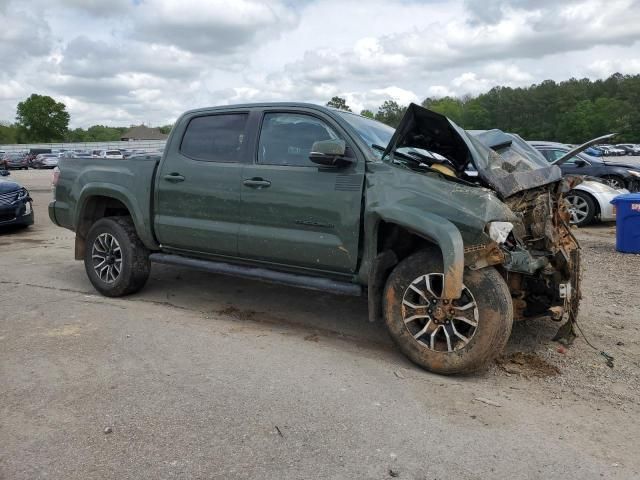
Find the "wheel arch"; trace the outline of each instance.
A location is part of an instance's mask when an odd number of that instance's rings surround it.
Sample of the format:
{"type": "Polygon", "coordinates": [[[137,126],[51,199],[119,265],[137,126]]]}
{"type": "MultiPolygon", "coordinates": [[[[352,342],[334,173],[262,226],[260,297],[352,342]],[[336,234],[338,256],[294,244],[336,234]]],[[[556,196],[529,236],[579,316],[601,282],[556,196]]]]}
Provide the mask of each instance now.
{"type": "Polygon", "coordinates": [[[603,174],[600,178],[604,179],[608,179],[613,178],[618,180],[622,182],[623,186],[626,188],[628,182],[624,175],[619,172],[615,171],[612,172],[603,174]]]}
{"type": "Polygon", "coordinates": [[[111,185],[107,187],[87,185],[82,191],[77,202],[76,215],[74,222],[74,227],[76,234],[76,250],[75,255],[76,259],[82,259],[84,256],[85,240],[90,228],[98,219],[110,216],[128,216],[132,219],[137,235],[146,247],[151,250],[158,249],[158,245],[152,235],[148,215],[146,219],[129,192],[124,191],[119,187],[111,185]]]}
{"type": "Polygon", "coordinates": [[[423,212],[419,215],[404,210],[398,211],[388,211],[381,215],[377,214],[366,222],[368,245],[369,265],[367,278],[368,290],[369,316],[370,321],[381,319],[383,314],[382,297],[386,281],[393,267],[412,253],[421,249],[437,249],[442,257],[445,274],[445,295],[451,298],[458,298],[462,290],[464,266],[464,251],[462,237],[457,227],[443,217],[423,212]]]}

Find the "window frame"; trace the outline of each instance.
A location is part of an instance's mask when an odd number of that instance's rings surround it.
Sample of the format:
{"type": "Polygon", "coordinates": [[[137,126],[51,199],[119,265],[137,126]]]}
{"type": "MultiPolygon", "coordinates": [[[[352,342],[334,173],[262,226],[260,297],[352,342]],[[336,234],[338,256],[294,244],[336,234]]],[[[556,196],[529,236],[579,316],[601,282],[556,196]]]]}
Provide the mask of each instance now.
{"type": "MultiPolygon", "coordinates": [[[[352,148],[349,138],[336,123],[329,118],[306,110],[286,109],[278,109],[274,110],[262,110],[256,133],[255,139],[253,161],[253,165],[267,167],[307,168],[322,168],[320,164],[315,164],[309,160],[310,164],[308,165],[283,164],[263,163],[259,161],[261,136],[266,116],[269,114],[291,114],[308,116],[322,122],[332,130],[336,134],[338,138],[345,141],[347,148],[347,152],[352,148]]],[[[357,156],[353,159],[357,161],[357,156]]]]}
{"type": "Polygon", "coordinates": [[[249,136],[248,134],[250,129],[251,115],[251,111],[224,111],[214,112],[204,112],[189,117],[183,129],[179,144],[177,150],[179,154],[193,161],[206,163],[221,164],[240,164],[245,163],[243,159],[246,157],[247,145],[249,141],[249,136]],[[229,116],[232,115],[236,115],[245,116],[246,119],[243,132],[244,136],[244,139],[236,161],[228,161],[197,158],[190,155],[183,151],[183,144],[191,123],[198,118],[220,116],[229,116]]]}

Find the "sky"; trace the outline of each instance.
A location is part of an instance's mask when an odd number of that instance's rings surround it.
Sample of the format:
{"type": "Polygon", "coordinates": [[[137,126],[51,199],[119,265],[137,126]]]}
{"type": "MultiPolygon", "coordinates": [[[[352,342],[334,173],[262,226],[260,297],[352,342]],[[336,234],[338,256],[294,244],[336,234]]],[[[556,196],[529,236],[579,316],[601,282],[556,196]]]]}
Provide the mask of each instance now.
{"type": "Polygon", "coordinates": [[[613,73],[640,74],[640,0],[270,0],[0,0],[0,122],[14,122],[17,103],[34,93],[50,95],[67,106],[73,128],[98,124],[125,126],[134,124],[163,125],[172,123],[185,110],[204,106],[263,101],[304,101],[325,104],[334,94],[345,98],[354,111],[373,110],[390,98],[401,104],[448,95],[476,95],[496,86],[527,86],[547,79],[604,78],[613,73]]]}

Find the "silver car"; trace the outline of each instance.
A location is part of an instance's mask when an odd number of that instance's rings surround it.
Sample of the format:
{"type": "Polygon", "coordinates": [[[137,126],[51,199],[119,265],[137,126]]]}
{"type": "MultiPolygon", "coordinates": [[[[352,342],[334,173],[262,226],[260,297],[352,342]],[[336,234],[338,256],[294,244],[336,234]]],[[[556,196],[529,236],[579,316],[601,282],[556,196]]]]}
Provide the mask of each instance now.
{"type": "Polygon", "coordinates": [[[565,195],[571,217],[569,222],[580,227],[588,225],[592,223],[597,219],[604,222],[609,221],[615,221],[616,215],[614,206],[610,203],[612,199],[619,195],[630,192],[625,189],[615,189],[600,181],[593,179],[588,179],[578,185],[565,195]]]}

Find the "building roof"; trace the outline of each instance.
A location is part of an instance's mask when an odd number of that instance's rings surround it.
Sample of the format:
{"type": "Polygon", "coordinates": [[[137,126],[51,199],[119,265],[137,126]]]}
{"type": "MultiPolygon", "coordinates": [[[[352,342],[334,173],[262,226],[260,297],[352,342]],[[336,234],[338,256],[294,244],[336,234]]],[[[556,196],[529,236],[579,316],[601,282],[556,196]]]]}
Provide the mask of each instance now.
{"type": "Polygon", "coordinates": [[[163,133],[157,128],[150,128],[143,125],[133,127],[121,136],[121,140],[125,141],[130,140],[163,140],[167,139],[168,135],[163,133]]]}

